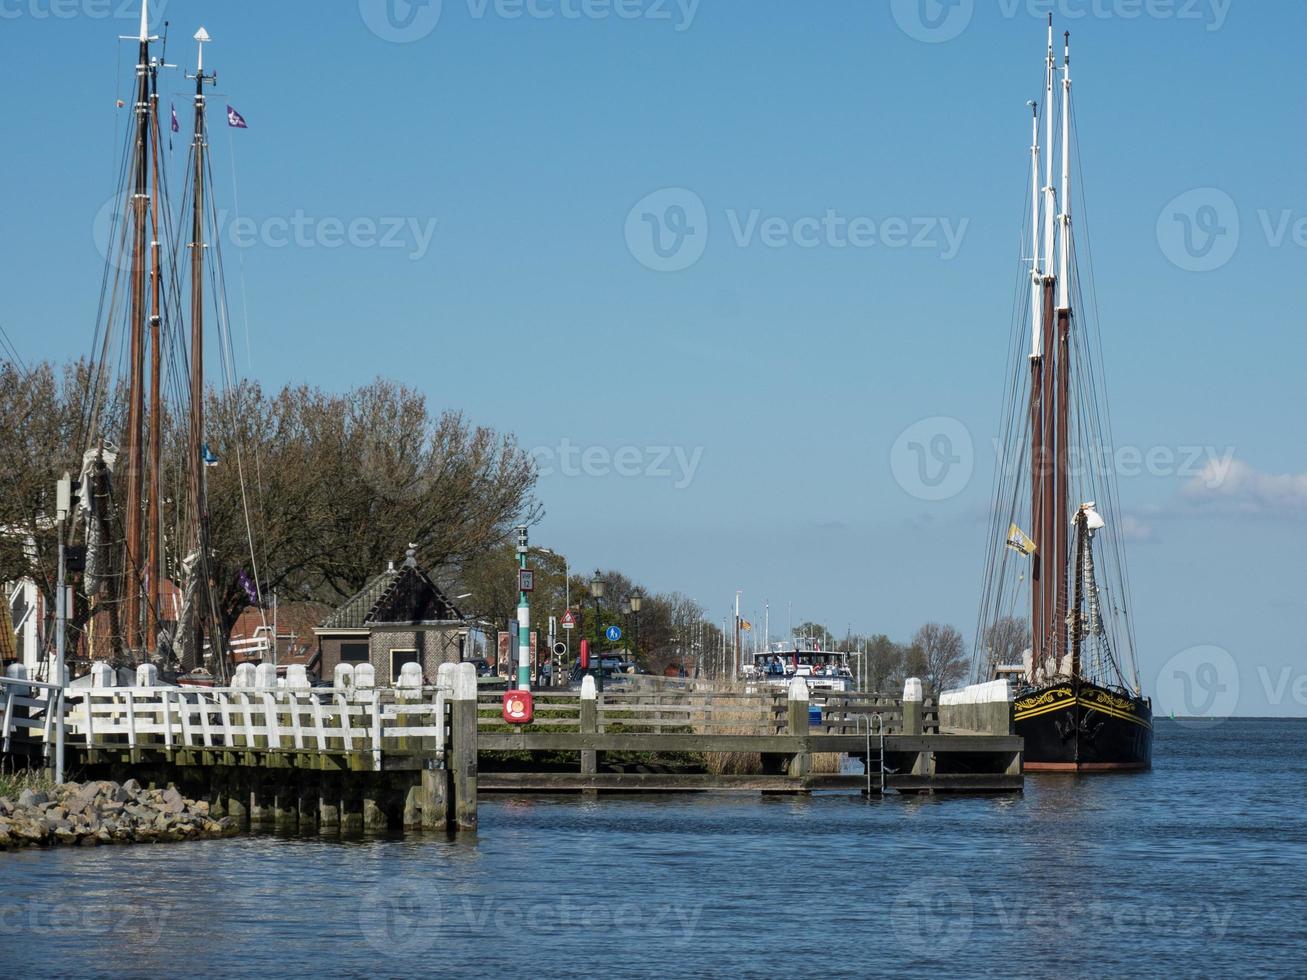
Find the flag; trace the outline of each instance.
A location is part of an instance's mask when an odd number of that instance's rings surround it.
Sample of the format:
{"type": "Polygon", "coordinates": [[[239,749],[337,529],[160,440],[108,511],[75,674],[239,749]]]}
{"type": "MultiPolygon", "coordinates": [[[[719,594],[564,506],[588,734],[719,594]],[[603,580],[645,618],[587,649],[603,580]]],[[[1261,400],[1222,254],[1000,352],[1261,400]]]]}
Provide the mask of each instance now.
{"type": "Polygon", "coordinates": [[[180,123],[174,103],[171,108],[171,130],[174,134],[180,132],[180,123]]]}
{"type": "Polygon", "coordinates": [[[227,117],[229,127],[233,128],[248,129],[248,126],[243,116],[239,113],[229,104],[227,107],[227,117]]]}
{"type": "Polygon", "coordinates": [[[751,632],[752,628],[752,624],[748,620],[740,619],[740,625],[741,629],[746,632],[751,632]]]}
{"type": "Polygon", "coordinates": [[[1037,549],[1035,542],[1022,531],[1014,522],[1010,527],[1008,539],[1006,543],[1008,547],[1028,557],[1034,554],[1037,549]]]}
{"type": "Polygon", "coordinates": [[[211,450],[206,442],[202,448],[202,458],[203,462],[206,467],[215,467],[219,464],[220,460],[211,450]]]}
{"type": "Polygon", "coordinates": [[[239,583],[245,592],[251,604],[255,605],[259,605],[259,596],[255,584],[251,579],[245,570],[241,569],[238,578],[239,583]]]}

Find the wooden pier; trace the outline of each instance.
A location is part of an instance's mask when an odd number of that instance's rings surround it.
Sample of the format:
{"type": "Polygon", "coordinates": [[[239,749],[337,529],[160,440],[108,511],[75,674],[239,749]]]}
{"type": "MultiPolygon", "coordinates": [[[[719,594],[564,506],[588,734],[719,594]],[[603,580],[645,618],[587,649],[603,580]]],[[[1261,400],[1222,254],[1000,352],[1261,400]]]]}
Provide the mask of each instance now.
{"type": "MultiPolygon", "coordinates": [[[[809,691],[801,679],[787,689],[734,693],[688,688],[596,693],[590,682],[579,692],[536,692],[533,723],[515,728],[501,718],[502,695],[478,690],[474,667],[463,664],[442,666],[436,687],[368,688],[342,682],[338,688],[276,687],[275,675],[262,675],[268,686],[209,689],[148,686],[65,689],[64,738],[68,769],[86,778],[136,779],[145,785],[174,786],[197,799],[208,799],[217,816],[233,816],[250,825],[302,830],[423,828],[475,830],[478,792],[617,793],[724,791],[788,793],[835,790],[868,792],[1020,792],[1022,743],[1005,722],[988,722],[989,732],[956,727],[977,715],[951,717],[947,705],[934,712],[922,700],[919,682],[909,681],[903,698],[809,691]],[[862,762],[862,772],[814,772],[814,756],[845,757],[862,762]]],[[[46,705],[58,703],[58,688],[42,690],[12,678],[2,684],[6,751],[22,749],[48,759],[60,726],[46,705]]]]}

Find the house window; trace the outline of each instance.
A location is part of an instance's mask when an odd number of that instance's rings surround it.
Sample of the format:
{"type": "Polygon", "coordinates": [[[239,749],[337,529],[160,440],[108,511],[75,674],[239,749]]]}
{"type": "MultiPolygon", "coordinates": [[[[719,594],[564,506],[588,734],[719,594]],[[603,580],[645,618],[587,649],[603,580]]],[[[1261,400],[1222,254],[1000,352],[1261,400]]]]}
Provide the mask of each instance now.
{"type": "Polygon", "coordinates": [[[392,684],[398,681],[403,666],[408,663],[420,663],[417,649],[397,649],[391,651],[391,678],[392,684]]]}
{"type": "Polygon", "coordinates": [[[348,642],[340,644],[340,662],[354,664],[369,662],[369,644],[365,642],[348,642]]]}

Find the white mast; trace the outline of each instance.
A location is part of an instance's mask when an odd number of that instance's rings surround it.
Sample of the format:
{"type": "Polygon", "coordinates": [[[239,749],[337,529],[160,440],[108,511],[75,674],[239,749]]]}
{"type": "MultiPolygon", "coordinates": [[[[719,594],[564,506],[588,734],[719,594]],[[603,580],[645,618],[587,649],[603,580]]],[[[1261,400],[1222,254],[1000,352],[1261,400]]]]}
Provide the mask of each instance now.
{"type": "Polygon", "coordinates": [[[1044,256],[1047,263],[1046,273],[1051,275],[1054,267],[1054,250],[1055,218],[1058,212],[1056,189],[1054,183],[1054,154],[1055,150],[1054,131],[1055,98],[1054,91],[1056,68],[1054,40],[1053,15],[1049,15],[1045,113],[1047,132],[1047,149],[1044,221],[1045,225],[1044,256]]]}
{"type": "Polygon", "coordinates": [[[1064,67],[1062,118],[1062,211],[1060,217],[1060,269],[1059,310],[1069,310],[1071,305],[1069,267],[1071,247],[1071,203],[1070,120],[1071,86],[1069,41],[1070,35],[1069,31],[1066,35],[1064,67]]]}
{"type": "Polygon", "coordinates": [[[197,73],[203,74],[203,48],[204,44],[210,42],[211,38],[204,27],[201,27],[194,36],[198,45],[197,68],[197,73]]]}
{"type": "Polygon", "coordinates": [[[1043,304],[1041,294],[1043,273],[1041,261],[1041,231],[1040,152],[1038,122],[1038,103],[1032,101],[1028,103],[1032,111],[1032,303],[1032,340],[1031,359],[1037,359],[1043,356],[1043,304]]]}
{"type": "Polygon", "coordinates": [[[148,0],[142,0],[142,5],[140,25],[139,39],[142,43],[151,40],[149,33],[148,0]]]}

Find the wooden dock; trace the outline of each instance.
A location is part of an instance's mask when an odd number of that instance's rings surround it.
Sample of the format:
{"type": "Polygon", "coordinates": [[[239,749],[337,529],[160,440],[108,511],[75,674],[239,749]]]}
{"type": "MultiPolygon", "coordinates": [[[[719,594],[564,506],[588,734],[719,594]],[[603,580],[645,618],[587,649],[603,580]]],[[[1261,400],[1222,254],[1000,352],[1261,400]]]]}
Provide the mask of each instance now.
{"type": "MultiPolygon", "coordinates": [[[[436,687],[387,689],[106,687],[64,690],[63,728],[69,770],[88,778],[137,779],[145,785],[173,785],[210,802],[217,814],[296,829],[476,828],[477,793],[809,792],[823,790],[885,792],[1012,792],[1022,790],[1021,740],[1008,731],[959,731],[922,701],[919,685],[908,684],[905,697],[810,692],[801,680],[787,690],[735,693],[689,688],[597,693],[589,683],[579,692],[536,692],[533,723],[518,728],[503,722],[501,695],[478,690],[473,667],[465,664],[443,666],[436,687]],[[814,756],[859,759],[863,773],[814,772],[814,756]]],[[[10,679],[0,689],[6,700],[3,734],[6,744],[48,759],[60,720],[45,705],[58,704],[58,689],[43,689],[10,679]]]]}

